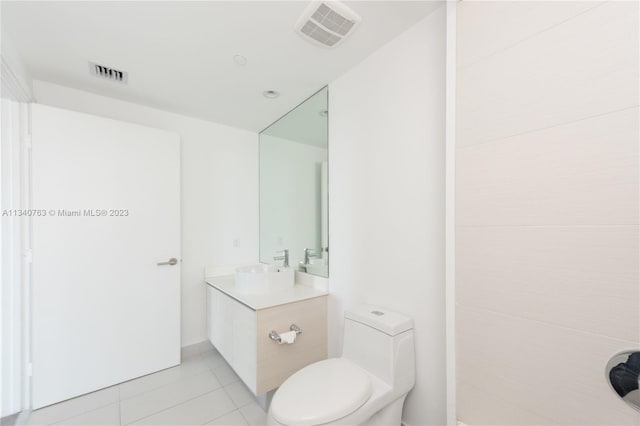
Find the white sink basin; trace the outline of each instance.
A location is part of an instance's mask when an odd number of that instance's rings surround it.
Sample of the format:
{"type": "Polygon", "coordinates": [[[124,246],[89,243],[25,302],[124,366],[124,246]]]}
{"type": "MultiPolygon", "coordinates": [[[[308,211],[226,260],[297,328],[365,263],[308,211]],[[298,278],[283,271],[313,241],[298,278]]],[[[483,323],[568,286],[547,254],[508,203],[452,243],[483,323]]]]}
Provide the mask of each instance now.
{"type": "Polygon", "coordinates": [[[304,268],[306,272],[312,274],[321,276],[326,277],[328,276],[328,266],[324,259],[311,259],[308,264],[303,264],[301,261],[301,264],[304,268]]]}
{"type": "Polygon", "coordinates": [[[247,294],[257,294],[281,291],[290,288],[294,285],[294,270],[290,268],[283,268],[265,264],[256,264],[237,268],[235,275],[235,282],[236,292],[247,294]]]}

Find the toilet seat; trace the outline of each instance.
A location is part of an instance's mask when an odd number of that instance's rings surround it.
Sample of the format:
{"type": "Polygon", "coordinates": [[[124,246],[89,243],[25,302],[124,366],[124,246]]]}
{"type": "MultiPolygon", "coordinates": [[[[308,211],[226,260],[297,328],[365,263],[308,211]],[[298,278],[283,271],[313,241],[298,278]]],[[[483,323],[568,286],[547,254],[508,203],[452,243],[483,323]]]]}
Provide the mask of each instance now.
{"type": "Polygon", "coordinates": [[[348,360],[340,358],[333,358],[309,365],[292,375],[279,389],[275,395],[271,404],[271,413],[275,420],[284,425],[291,426],[309,426],[327,423],[346,416],[357,410],[371,397],[372,391],[371,379],[368,373],[360,367],[348,360]]]}

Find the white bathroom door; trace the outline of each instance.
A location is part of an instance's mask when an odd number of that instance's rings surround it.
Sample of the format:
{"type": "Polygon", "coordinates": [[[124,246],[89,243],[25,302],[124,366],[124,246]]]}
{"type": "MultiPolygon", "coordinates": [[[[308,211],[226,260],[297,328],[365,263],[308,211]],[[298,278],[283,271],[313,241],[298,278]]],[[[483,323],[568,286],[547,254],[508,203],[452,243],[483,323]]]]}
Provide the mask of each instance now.
{"type": "Polygon", "coordinates": [[[33,290],[32,294],[33,330],[33,408],[38,408],[179,364],[180,354],[180,145],[179,135],[160,130],[66,110],[34,104],[32,108],[32,145],[33,247],[33,290]]]}

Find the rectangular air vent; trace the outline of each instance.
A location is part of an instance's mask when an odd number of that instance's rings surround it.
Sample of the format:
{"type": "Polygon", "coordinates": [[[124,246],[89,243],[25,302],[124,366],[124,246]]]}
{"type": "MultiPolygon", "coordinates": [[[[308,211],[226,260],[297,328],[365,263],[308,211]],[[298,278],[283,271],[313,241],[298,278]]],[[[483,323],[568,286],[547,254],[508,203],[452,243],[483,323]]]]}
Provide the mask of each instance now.
{"type": "Polygon", "coordinates": [[[127,85],[128,77],[128,73],[124,71],[119,70],[92,62],[89,62],[90,72],[97,77],[108,80],[122,83],[127,85]]]}
{"type": "Polygon", "coordinates": [[[356,13],[342,3],[335,1],[328,1],[313,1],[307,8],[299,19],[295,26],[296,31],[311,42],[327,47],[334,47],[344,40],[347,36],[351,34],[361,19],[356,13]]]}

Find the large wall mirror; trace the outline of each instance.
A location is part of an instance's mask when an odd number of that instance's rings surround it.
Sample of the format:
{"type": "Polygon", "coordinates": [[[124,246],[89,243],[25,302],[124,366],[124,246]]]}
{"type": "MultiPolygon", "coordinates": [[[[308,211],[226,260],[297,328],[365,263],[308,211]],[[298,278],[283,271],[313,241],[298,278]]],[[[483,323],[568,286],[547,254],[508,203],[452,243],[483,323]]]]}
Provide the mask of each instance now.
{"type": "Polygon", "coordinates": [[[274,263],[274,256],[283,250],[289,250],[289,266],[308,273],[328,277],[328,114],[328,89],[325,87],[260,133],[259,147],[260,185],[260,261],[264,263],[274,263]]]}

